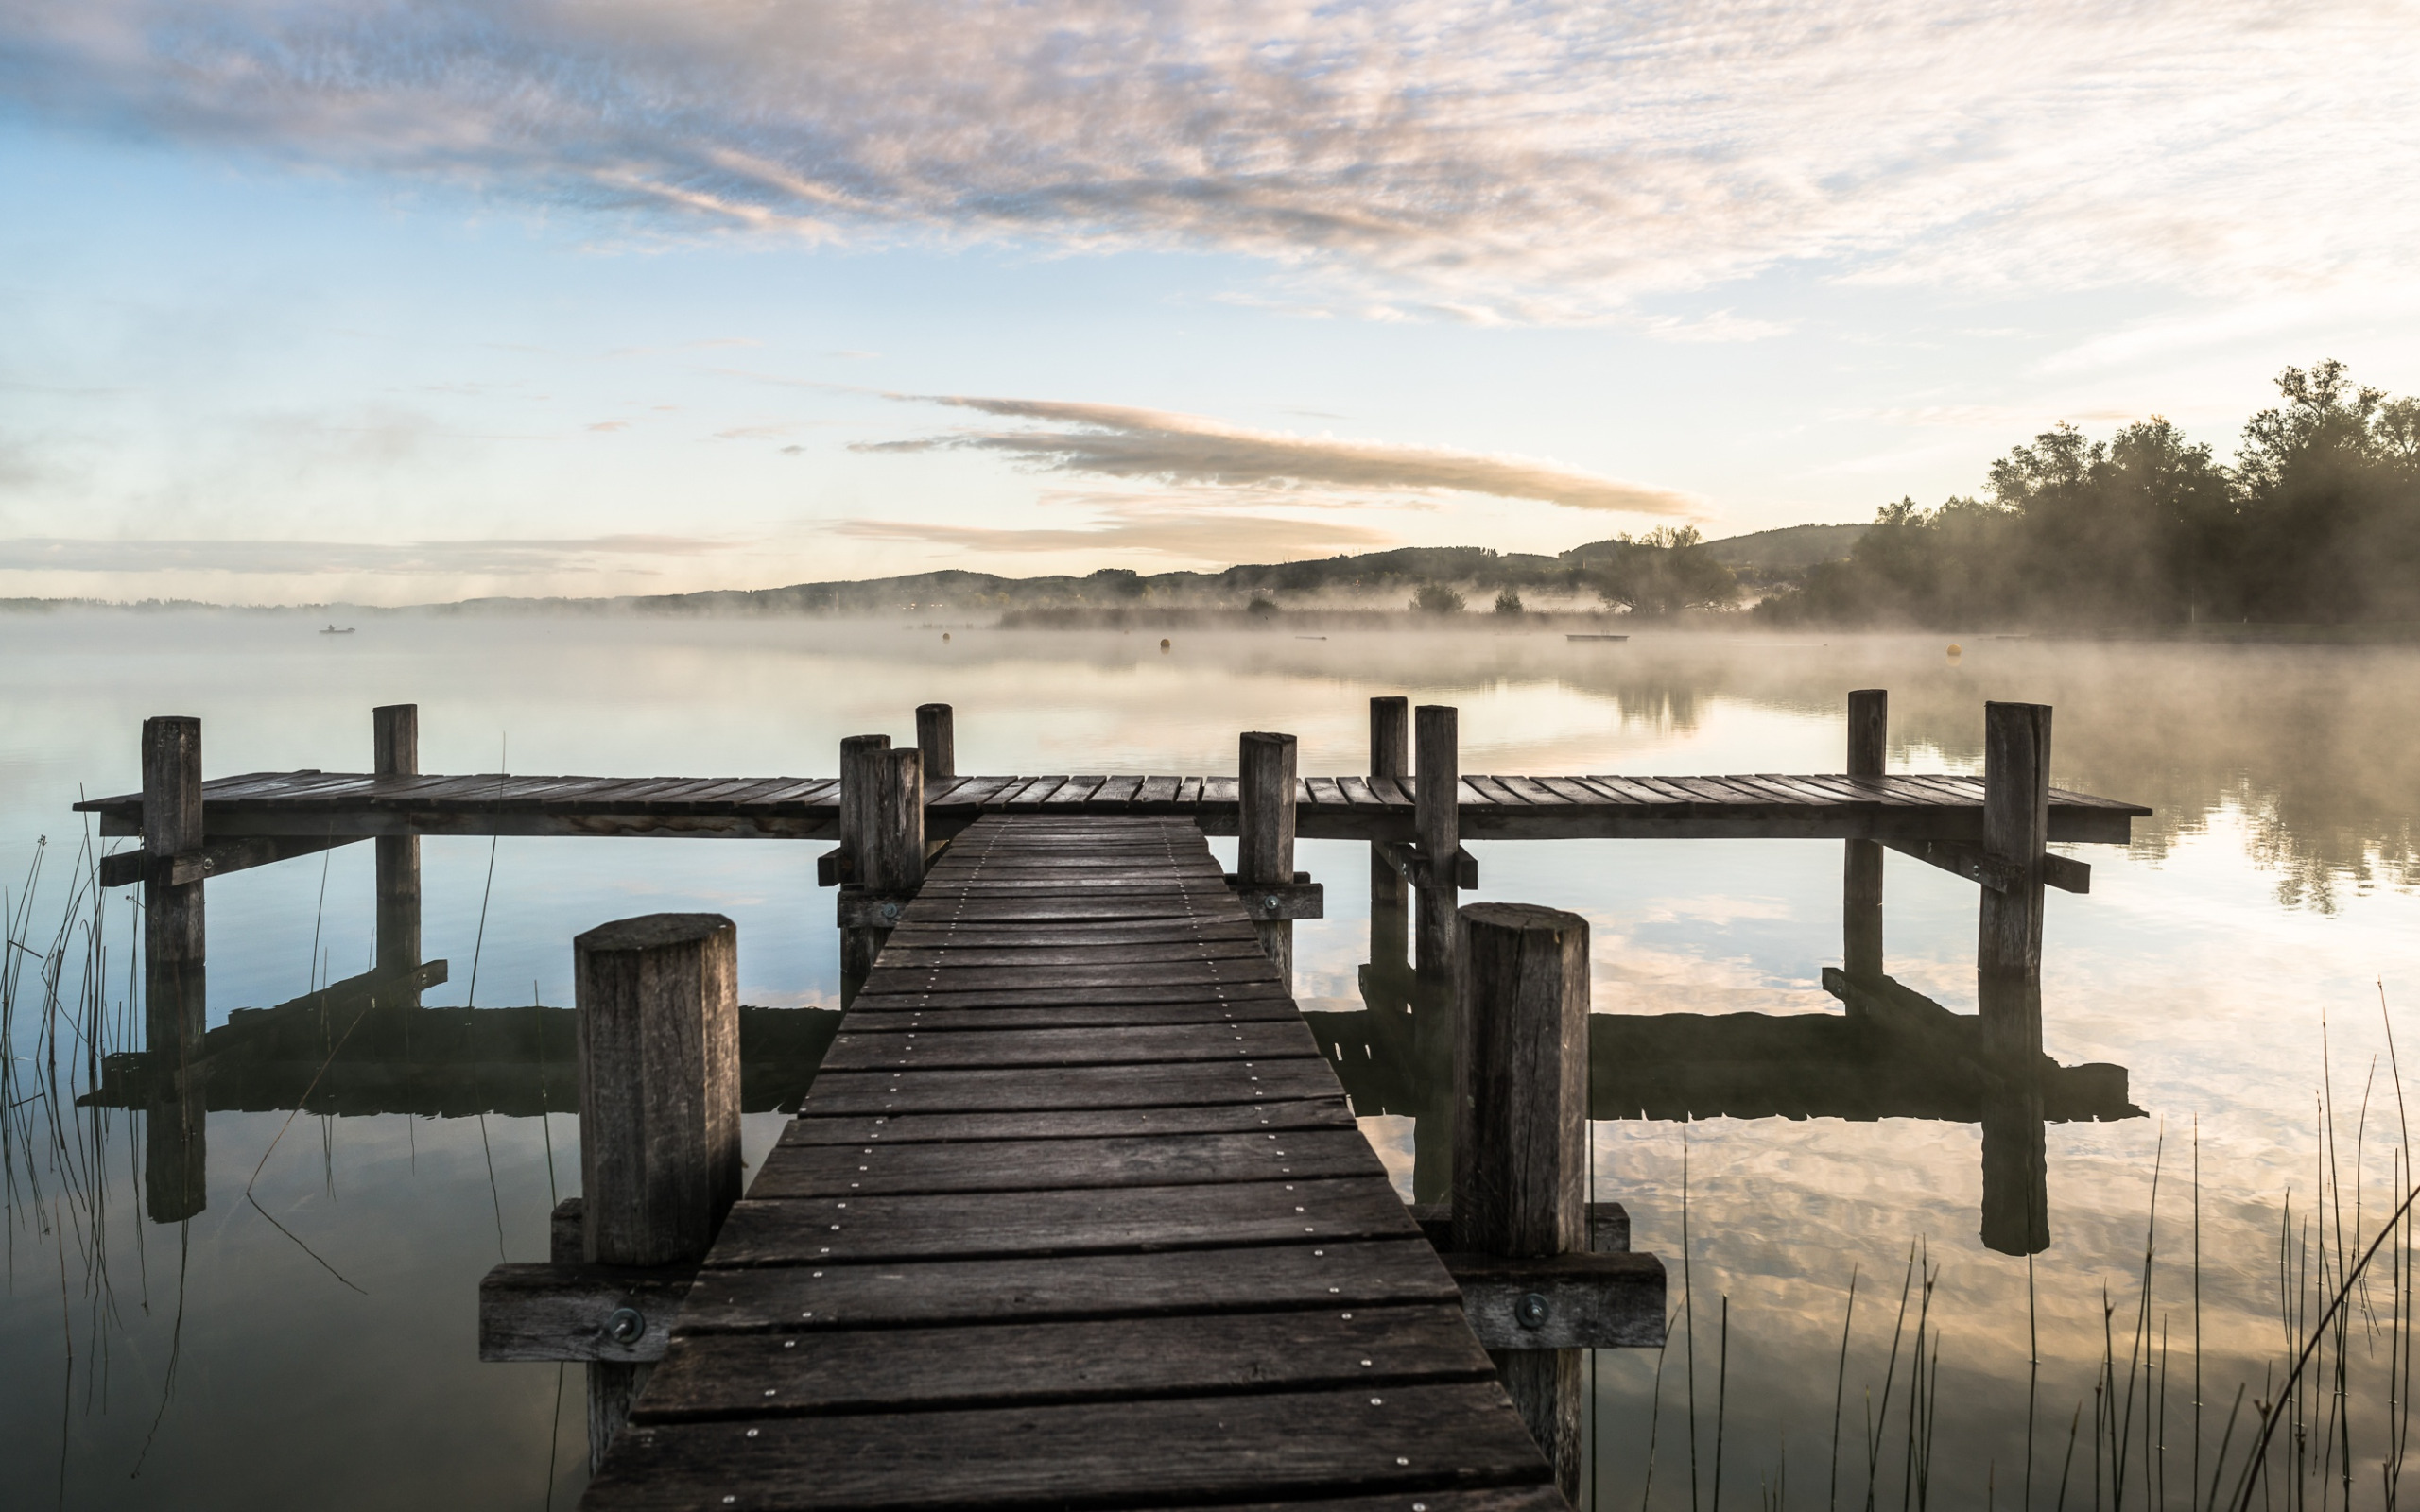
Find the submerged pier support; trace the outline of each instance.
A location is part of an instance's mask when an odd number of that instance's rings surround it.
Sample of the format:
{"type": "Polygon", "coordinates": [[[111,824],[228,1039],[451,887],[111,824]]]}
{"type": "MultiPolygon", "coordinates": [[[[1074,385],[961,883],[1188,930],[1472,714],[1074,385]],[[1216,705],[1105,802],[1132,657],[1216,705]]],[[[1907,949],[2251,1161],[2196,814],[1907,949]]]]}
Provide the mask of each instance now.
{"type": "Polygon", "coordinates": [[[1254,930],[1262,949],[1290,988],[1293,964],[1293,924],[1291,917],[1262,917],[1279,914],[1274,904],[1298,880],[1295,870],[1297,742],[1291,734],[1248,731],[1239,736],[1238,771],[1238,832],[1236,885],[1254,919],[1254,930]]]}
{"type": "MultiPolygon", "coordinates": [[[[1876,981],[1883,973],[1883,845],[1874,840],[1853,839],[1843,842],[1843,969],[1851,978],[1863,982],[1876,981]]],[[[1887,691],[1878,689],[1852,691],[1848,696],[1846,775],[1852,780],[1882,778],[1887,761],[1887,691]]]]}
{"type": "Polygon", "coordinates": [[[202,1211],[206,1204],[206,1112],[198,1062],[207,1015],[205,885],[201,880],[174,881],[173,862],[204,844],[200,720],[192,717],[164,716],[145,720],[142,738],[142,830],[146,1049],[160,1071],[147,1117],[146,1214],[156,1223],[175,1223],[202,1211]]]}
{"type": "Polygon", "coordinates": [[[1420,706],[1415,712],[1416,765],[1414,801],[1420,865],[1413,878],[1415,897],[1415,967],[1419,975],[1449,981],[1454,971],[1460,848],[1458,710],[1448,706],[1420,706]]]}
{"type": "MultiPolygon", "coordinates": [[[[420,837],[415,834],[388,834],[375,838],[375,966],[380,971],[403,975],[422,963],[422,911],[420,837]]],[[[420,773],[416,704],[402,704],[373,708],[373,776],[381,778],[416,776],[420,773]]],[[[391,1005],[418,1007],[419,989],[406,987],[391,1005]]]]}
{"type": "Polygon", "coordinates": [[[838,919],[841,932],[841,974],[844,1004],[868,972],[902,910],[923,882],[925,868],[925,796],[921,749],[892,749],[888,735],[861,735],[841,742],[839,823],[845,880],[838,902],[838,919]]]}
{"type": "Polygon", "coordinates": [[[1995,702],[1986,704],[1983,849],[1986,858],[2006,868],[2007,886],[1980,888],[1978,960],[1978,998],[1984,1052],[2004,1077],[1983,1118],[1983,1243],[2003,1253],[2030,1254],[2048,1249],[2047,1163],[2043,1128],[2041,971],[2045,904],[2045,860],[2048,833],[2048,772],[2052,712],[2049,706],[1995,702]]]}

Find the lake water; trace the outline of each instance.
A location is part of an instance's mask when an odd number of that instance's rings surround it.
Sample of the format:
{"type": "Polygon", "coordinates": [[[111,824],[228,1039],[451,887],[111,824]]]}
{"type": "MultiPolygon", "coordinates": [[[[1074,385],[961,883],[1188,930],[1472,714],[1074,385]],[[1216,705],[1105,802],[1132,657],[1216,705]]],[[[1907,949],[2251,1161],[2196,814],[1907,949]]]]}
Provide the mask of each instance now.
{"type": "MultiPolygon", "coordinates": [[[[1467,626],[1392,634],[1118,634],[882,625],[377,619],[340,638],[287,614],[0,616],[0,845],[12,935],[7,1283],[0,1323],[0,1503],[86,1507],[533,1507],[570,1504],[585,1473],[579,1373],[475,1360],[475,1286],[491,1264],[544,1258],[546,1211],[579,1180],[577,1117],[213,1112],[204,1211],[180,1226],[144,1221],[141,1113],[71,1106],[95,1072],[72,1028],[43,1039],[43,967],[76,887],[77,797],[134,790],[143,716],[199,714],[207,772],[367,765],[372,706],[418,702],[424,770],[716,775],[829,774],[841,736],[877,730],[911,742],[916,703],[954,703],[960,771],[1233,772],[1238,730],[1295,732],[1305,773],[1364,770],[1369,696],[1459,705],[1465,772],[1702,773],[1840,770],[1847,689],[1890,689],[1893,770],[1979,771],[1985,698],[2054,704],[2054,782],[2156,807],[2131,847],[2061,847],[2093,865],[2089,896],[2049,895],[2044,992],[2047,1051],[2059,1062],[2120,1065],[2141,1116],[2047,1125],[2051,1246],[2029,1262],[1980,1244],[1981,1135],[1976,1123],[1898,1115],[1905,1087],[1865,1086],[1868,1118],[1727,1116],[1742,1081],[1823,1101],[1839,1068],[1737,1064],[1737,1019],[1673,1039],[1678,1105],[1595,1125],[1594,1179],[1692,1301],[1668,1349],[1597,1355],[1593,1493],[1608,1506],[1710,1504],[1720,1409],[1723,1505],[1850,1505],[1902,1498],[1913,1439],[1923,1493],[1942,1505],[2024,1504],[2031,1393],[2031,1504],[2106,1503],[2192,1504],[2196,1332],[2206,1484],[2238,1383],[2249,1383],[2231,1465],[2287,1349],[2279,1238],[2304,1310],[2408,1187],[2383,1008],[2420,1051],[2420,901],[2412,893],[2420,652],[1970,640],[1953,663],[1939,638],[1641,635],[1618,644],[1467,626]],[[1920,1287],[1890,1360],[1911,1246],[1932,1276],[1922,1392],[1909,1390],[1920,1287]],[[2155,1175],[2158,1226],[2150,1305],[2141,1297],[2155,1175]],[[1858,1301],[1843,1366],[1841,1332],[1854,1273],[1858,1301]]],[[[838,941],[808,844],[760,841],[425,838],[424,953],[451,966],[426,1004],[569,1005],[572,936],[605,919],[665,909],[722,911],[738,922],[741,1002],[779,1009],[838,1006],[838,941]]],[[[1840,1015],[1819,974],[1841,960],[1840,844],[1783,841],[1477,842],[1482,898],[1554,904],[1590,919],[1598,1014],[1840,1015]]],[[[366,970],[372,951],[372,848],[355,845],[210,884],[209,1022],[366,970]]],[[[1327,885],[1327,919],[1297,926],[1297,995],[1340,1050],[1370,1136],[1409,1194],[1430,1065],[1381,1065],[1366,1033],[1367,848],[1305,841],[1298,863],[1327,885]]],[[[2391,1245],[2348,1314],[2345,1435],[2334,1428],[2336,1345],[2310,1397],[2305,1484],[2339,1478],[2338,1440],[2352,1443],[2356,1505],[2378,1503],[2389,1425],[2382,1373],[2404,1335],[2401,1246],[2391,1245]]],[[[1889,971],[1955,1012],[1974,1012],[1975,886],[1895,853],[1887,861],[1889,971]]],[[[100,1002],[123,1049],[131,903],[118,891],[68,936],[61,996],[100,1002]]],[[[782,1121],[768,1111],[748,1119],[752,1160],[782,1121]]]]}

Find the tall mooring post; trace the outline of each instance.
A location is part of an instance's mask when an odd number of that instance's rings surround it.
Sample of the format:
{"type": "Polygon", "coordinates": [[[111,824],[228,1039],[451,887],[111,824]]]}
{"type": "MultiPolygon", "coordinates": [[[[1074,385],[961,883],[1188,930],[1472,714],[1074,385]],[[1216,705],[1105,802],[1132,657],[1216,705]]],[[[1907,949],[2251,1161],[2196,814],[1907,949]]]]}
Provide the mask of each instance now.
{"type": "Polygon", "coordinates": [[[1416,769],[1414,783],[1415,828],[1420,850],[1421,871],[1415,879],[1415,967],[1420,975],[1450,980],[1454,965],[1460,848],[1458,710],[1447,706],[1420,706],[1413,714],[1416,769]]]}
{"type": "Polygon", "coordinates": [[[924,780],[929,783],[956,778],[953,706],[943,703],[927,703],[916,709],[917,745],[922,763],[924,780]]]}
{"type": "MultiPolygon", "coordinates": [[[[591,1264],[659,1266],[701,1261],[741,1187],[740,1099],[735,924],[720,914],[659,914],[609,922],[574,940],[580,1088],[582,1258],[591,1264]]],[[[591,1469],[595,1469],[653,1366],[645,1364],[591,1363],[587,1368],[591,1469]]]]}
{"type": "MultiPolygon", "coordinates": [[[[406,973],[422,963],[422,916],[420,842],[418,835],[382,835],[375,838],[375,965],[382,972],[406,973]]],[[[404,704],[373,708],[373,776],[380,779],[419,775],[417,705],[404,704]]],[[[396,1006],[419,1006],[417,989],[396,1000],[396,1006]]]]}
{"type": "MultiPolygon", "coordinates": [[[[1372,967],[1382,971],[1409,965],[1409,884],[1379,845],[1371,846],[1369,914],[1372,967]]],[[[1403,696],[1382,696],[1370,699],[1370,744],[1368,776],[1398,782],[1409,774],[1409,703],[1403,696]]]]}
{"type": "Polygon", "coordinates": [[[892,750],[887,734],[848,737],[841,742],[839,817],[842,846],[853,880],[842,886],[837,909],[842,937],[841,969],[844,1000],[854,996],[856,985],[866,976],[905,903],[922,885],[925,859],[923,765],[920,750],[892,750]]]}
{"type": "MultiPolygon", "coordinates": [[[[1883,973],[1883,845],[1876,840],[1844,841],[1843,885],[1843,967],[1848,975],[1861,982],[1872,982],[1883,973]]],[[[1846,774],[1853,780],[1884,776],[1887,748],[1887,691],[1871,689],[1852,691],[1848,696],[1846,774]]]]}
{"type": "MultiPolygon", "coordinates": [[[[1460,1004],[1452,1213],[1455,1250],[1530,1260],[1587,1250],[1588,926],[1577,914],[1525,904],[1478,903],[1460,910],[1457,975],[1460,1004]]],[[[1577,1502],[1582,1456],[1582,1351],[1574,1348],[1490,1351],[1508,1392],[1552,1465],[1565,1497],[1577,1502]]]]}
{"type": "Polygon", "coordinates": [[[177,857],[202,849],[205,836],[202,790],[201,727],[198,717],[162,716],[145,720],[142,736],[146,1047],[157,1074],[147,1120],[146,1210],[152,1222],[170,1223],[192,1217],[206,1206],[206,1113],[198,1058],[207,1013],[204,881],[173,882],[171,867],[177,857]]]}
{"type": "Polygon", "coordinates": [[[2036,1253],[2048,1248],[2047,1164],[2043,1131],[2041,971],[2045,912],[2044,856],[2048,835],[2048,777],[2052,710],[2047,705],[1986,703],[1983,850],[2011,878],[2005,886],[1981,888],[1978,953],[1978,991],[1982,1048],[2000,1084],[1987,1103],[1983,1126],[1983,1241],[1990,1248],[2012,1254],[2036,1253]]]}
{"type": "MultiPolygon", "coordinates": [[[[1248,730],[1239,736],[1237,886],[1245,896],[1262,887],[1292,888],[1295,879],[1297,741],[1289,734],[1248,730]]],[[[1290,918],[1255,918],[1253,928],[1263,951],[1276,966],[1282,978],[1290,982],[1293,959],[1293,924],[1290,918]]]]}

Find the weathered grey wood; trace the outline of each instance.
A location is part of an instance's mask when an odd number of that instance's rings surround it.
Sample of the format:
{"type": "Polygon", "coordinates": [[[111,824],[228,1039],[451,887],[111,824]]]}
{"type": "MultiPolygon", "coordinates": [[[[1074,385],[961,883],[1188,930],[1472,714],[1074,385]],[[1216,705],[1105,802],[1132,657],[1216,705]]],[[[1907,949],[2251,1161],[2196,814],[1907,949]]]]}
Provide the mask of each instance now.
{"type": "MultiPolygon", "coordinates": [[[[420,839],[418,835],[388,835],[375,839],[375,956],[378,966],[392,971],[407,970],[420,962],[422,952],[420,839]]],[[[373,708],[372,775],[383,780],[420,775],[416,704],[401,704],[373,708]]]]}
{"type": "Polygon", "coordinates": [[[200,848],[205,841],[200,720],[164,715],[146,720],[142,732],[142,852],[150,870],[144,886],[145,1008],[146,1046],[155,1062],[172,1068],[146,1116],[146,1211],[154,1223],[179,1222],[204,1211],[207,1196],[206,1117],[198,1063],[207,1013],[205,885],[199,881],[179,884],[167,879],[173,859],[200,848]]]}
{"type": "MultiPolygon", "coordinates": [[[[1667,1276],[1662,1262],[1651,1253],[1573,1253],[1528,1260],[1448,1251],[1439,1257],[1461,1289],[1470,1327],[1482,1346],[1498,1356],[1499,1366],[1528,1355],[1609,1348],[1655,1348],[1665,1343],[1667,1276]]],[[[1508,1376],[1507,1386],[1518,1405],[1536,1394],[1530,1387],[1515,1387],[1508,1376]]],[[[1562,1389],[1564,1383],[1559,1370],[1547,1384],[1562,1389]]],[[[1576,1390],[1567,1393],[1576,1408],[1583,1395],[1576,1390]]]]}
{"type": "MultiPolygon", "coordinates": [[[[1523,904],[1480,902],[1461,910],[1457,972],[1460,1016],[1455,1096],[1453,1220],[1457,1250],[1518,1259],[1586,1251],[1588,926],[1579,915],[1523,904]]],[[[1581,1400],[1576,1351],[1541,1351],[1551,1363],[1500,1352],[1504,1383],[1568,1496],[1576,1500],[1579,1478],[1581,1400]]]]}
{"type": "Polygon", "coordinates": [[[1493,1383],[1461,1383],[981,1410],[769,1418],[749,1422],[632,1425],[627,1450],[592,1483],[581,1505],[598,1512],[698,1506],[700,1487],[713,1486],[743,1507],[822,1512],[880,1506],[907,1512],[964,1505],[1167,1505],[1171,1499],[1236,1500],[1467,1485],[1534,1484],[1546,1473],[1532,1447],[1504,1430],[1512,1409],[1493,1383]]]}
{"type": "Polygon", "coordinates": [[[1092,923],[996,926],[959,923],[925,924],[907,923],[895,929],[890,944],[900,951],[959,944],[971,949],[1008,948],[1049,950],[1074,946],[1198,942],[1256,948],[1256,936],[1246,923],[1203,919],[1153,919],[1092,923]]]}
{"type": "Polygon", "coordinates": [[[663,1358],[673,1321],[696,1274],[696,1266],[631,1267],[524,1263],[496,1265],[481,1280],[478,1303],[478,1358],[483,1362],[580,1361],[623,1366],[645,1365],[663,1358]],[[626,1308],[635,1323],[615,1317],[626,1308]]]}
{"type": "MultiPolygon", "coordinates": [[[[1414,712],[1417,773],[1414,782],[1415,823],[1423,857],[1451,857],[1461,850],[1460,806],[1456,799],[1459,779],[1458,710],[1445,706],[1422,706],[1414,712]]],[[[1458,893],[1453,882],[1433,869],[1426,878],[1415,878],[1414,964],[1419,974],[1445,980],[1452,975],[1456,934],[1455,914],[1458,893]]]]}
{"type": "Polygon", "coordinates": [[[1146,1004],[1095,1004],[1053,1002],[1039,1007],[959,1007],[872,1005],[862,994],[852,1008],[850,1022],[854,1032],[905,1031],[996,1033],[1014,1029],[1080,1029],[1259,1022],[1284,1022],[1297,1016],[1291,1001],[1283,997],[1247,998],[1202,996],[1190,1001],[1146,1004]]]}
{"type": "Polygon", "coordinates": [[[845,999],[872,967],[883,940],[883,930],[849,919],[847,888],[884,890],[875,879],[883,863],[876,853],[891,843],[884,834],[886,817],[895,817],[895,797],[886,812],[886,791],[896,778],[890,760],[890,744],[889,735],[872,734],[844,737],[840,744],[838,821],[841,850],[848,858],[845,869],[854,880],[843,885],[843,897],[836,904],[836,918],[840,927],[842,988],[845,999]]]}
{"type": "Polygon", "coordinates": [[[1344,1104],[1329,1098],[1272,1098],[1231,1104],[1177,1104],[1123,1108],[1053,1108],[994,1111],[829,1114],[804,1109],[784,1132],[784,1143],[868,1146],[893,1143],[1121,1137],[1209,1132],[1282,1132],[1288,1128],[1357,1128],[1357,1123],[1344,1104]]]}
{"type": "Polygon", "coordinates": [[[1454,1306],[1421,1305],[1308,1311],[1002,1325],[979,1334],[983,1369],[967,1369],[970,1334],[960,1328],[901,1329],[798,1337],[707,1335],[677,1341],[651,1384],[639,1419],[648,1422],[1059,1401],[1108,1401],[1181,1395],[1348,1387],[1385,1389],[1417,1381],[1484,1381],[1493,1368],[1454,1306]]]}
{"type": "Polygon", "coordinates": [[[98,870],[102,887],[115,887],[143,882],[159,870],[164,871],[164,881],[173,885],[199,883],[210,878],[356,843],[360,837],[351,835],[337,838],[248,837],[212,841],[157,863],[140,849],[103,856],[98,870]]]}
{"type": "Polygon", "coordinates": [[[749,1189],[752,1198],[901,1194],[1201,1184],[1352,1177],[1384,1178],[1384,1169],[1358,1130],[1295,1130],[1276,1139],[1258,1131],[1096,1139],[1007,1140],[951,1144],[779,1145],[749,1189]]]}
{"type": "MultiPolygon", "coordinates": [[[[1631,1248],[1631,1224],[1626,1209],[1618,1202],[1589,1201],[1585,1206],[1585,1226],[1588,1236],[1587,1250],[1592,1253],[1606,1254],[1625,1252],[1631,1248]]],[[[1421,1230],[1441,1252],[1453,1250],[1451,1201],[1409,1204],[1408,1208],[1421,1230]]]]}
{"type": "Polygon", "coordinates": [[[1290,1023],[1282,1020],[1115,1028],[965,1030],[937,1034],[914,1030],[881,1033],[844,1028],[821,1062],[824,1072],[1135,1064],[1318,1056],[1317,1043],[1299,1019],[1290,1023]]]}
{"type": "MultiPolygon", "coordinates": [[[[1843,875],[1843,966],[1854,978],[1878,977],[1884,972],[1883,913],[1884,867],[1881,845],[1869,839],[1844,842],[1843,875]]],[[[1887,690],[1853,690],[1848,696],[1846,771],[1851,778],[1879,778],[1884,775],[1888,746],[1887,690]]]]}
{"type": "Polygon", "coordinates": [[[900,971],[946,965],[961,970],[995,967],[1053,967],[1093,964],[1241,960],[1258,957],[1258,943],[1255,939],[1124,941],[1043,946],[1029,948],[903,944],[896,929],[885,951],[884,969],[900,971]]]}
{"type": "Polygon", "coordinates": [[[1246,1103],[1341,1094],[1333,1073],[1322,1058],[1271,1058],[1230,1064],[1206,1060],[1156,1066],[1064,1067],[1009,1070],[929,1071],[905,1070],[890,1074],[835,1072],[820,1074],[801,1108],[817,1115],[934,1111],[1034,1111],[1063,1108],[1164,1106],[1178,1103],[1246,1103]]]}
{"type": "MultiPolygon", "coordinates": [[[[2048,803],[2052,710],[2040,704],[1986,703],[1984,847],[1996,860],[2018,868],[2017,880],[2005,890],[1982,889],[1979,921],[1978,998],[1985,1054],[2003,1066],[2032,1069],[2042,1052],[2041,956],[2045,910],[2041,861],[2048,835],[2048,803]]],[[[1993,1122],[2023,1128],[2030,1121],[2032,1133],[2023,1140],[1995,1141],[1984,1160],[1985,1245],[2006,1253],[2037,1253],[2048,1247],[2047,1181],[2040,1125],[2038,1074],[2013,1078],[2008,1116],[1993,1122]]]]}
{"type": "Polygon", "coordinates": [[[906,1196],[742,1200],[732,1208],[715,1250],[717,1264],[743,1265],[857,1263],[1100,1250],[1230,1246],[1242,1244],[1417,1237],[1418,1231],[1391,1188],[1374,1180],[1307,1178],[1296,1181],[906,1196]]]}
{"type": "MultiPolygon", "coordinates": [[[[973,967],[898,968],[886,970],[879,979],[885,992],[940,992],[1052,988],[1117,988],[1140,974],[1133,967],[1099,966],[973,967]]],[[[1156,963],[1150,974],[1155,986],[1192,984],[1211,986],[1273,982],[1270,963],[1262,958],[1156,963]]],[[[870,976],[866,982],[870,988],[878,979],[870,976]]]]}
{"type": "Polygon", "coordinates": [[[1167,1251],[973,1260],[914,1261],[875,1265],[826,1264],[703,1271],[681,1321],[683,1333],[786,1332],[799,1333],[906,1325],[1146,1316],[1180,1313],[1222,1314],[1280,1308],[1374,1306],[1454,1301],[1461,1295],[1428,1245],[1414,1238],[1167,1251]]]}
{"type": "Polygon", "coordinates": [[[922,762],[924,781],[931,784],[956,779],[953,708],[946,703],[926,703],[916,709],[917,747],[922,762]]]}
{"type": "MultiPolygon", "coordinates": [[[[739,1076],[735,992],[735,927],[722,916],[661,914],[616,921],[587,932],[574,939],[580,1085],[583,1259],[590,1264],[657,1266],[702,1260],[740,1187],[739,1076]]],[[[644,1365],[598,1364],[588,1367],[591,1466],[598,1465],[646,1378],[644,1365]]]]}
{"type": "MultiPolygon", "coordinates": [[[[1243,889],[1293,881],[1296,825],[1296,740],[1289,734],[1248,730],[1239,737],[1237,880],[1243,889]]],[[[1255,921],[1255,931],[1264,952],[1285,979],[1291,981],[1293,924],[1283,918],[1255,921]]]]}
{"type": "Polygon", "coordinates": [[[1287,1001],[1285,988],[1274,981],[1224,984],[1132,984],[1104,988],[1046,988],[988,986],[963,991],[937,992],[920,988],[889,989],[885,978],[870,978],[870,988],[858,1002],[886,1010],[925,1007],[974,1009],[985,1007],[1092,1006],[1258,1000],[1287,1001]]]}

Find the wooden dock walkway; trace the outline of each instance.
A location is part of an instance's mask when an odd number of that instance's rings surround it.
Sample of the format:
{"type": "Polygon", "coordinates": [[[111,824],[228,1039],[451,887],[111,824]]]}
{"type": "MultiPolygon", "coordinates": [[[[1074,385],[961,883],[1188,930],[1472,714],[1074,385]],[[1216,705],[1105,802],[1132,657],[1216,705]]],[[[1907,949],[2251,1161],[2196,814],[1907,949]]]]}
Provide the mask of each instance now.
{"type": "MultiPolygon", "coordinates": [[[[831,838],[839,833],[838,778],[619,778],[502,775],[383,775],[302,771],[246,773],[202,783],[203,822],[209,838],[353,839],[378,835],[462,834],[831,838]]],[[[1727,775],[1716,777],[1461,775],[1457,789],[1461,834],[1478,839],[1781,837],[1978,843],[1982,834],[1986,782],[1979,775],[1727,775]]],[[[1035,814],[1097,818],[1183,816],[1209,834],[1236,832],[1239,781],[1235,777],[1060,776],[944,777],[925,783],[925,833],[944,839],[988,814],[1035,814]]],[[[1414,839],[1416,777],[1301,777],[1294,785],[1299,836],[1398,843],[1414,839]]],[[[2049,840],[2123,844],[2141,806],[2056,788],[2049,790],[2049,840]]],[[[103,836],[140,834],[143,799],[139,792],[82,801],[76,809],[98,814],[103,836]]]]}
{"type": "Polygon", "coordinates": [[[1189,814],[1053,816],[980,816],[936,863],[886,941],[802,1108],[722,1226],[655,1369],[581,1503],[593,1509],[1345,1505],[1399,1512],[1546,1512],[1565,1503],[1463,1312],[1462,1296],[1357,1128],[1342,1091],[1189,814]]]}

